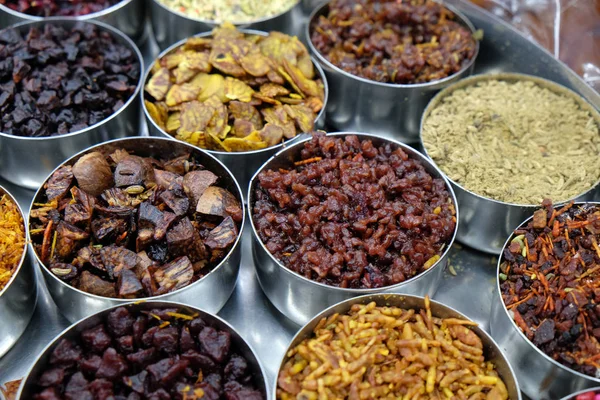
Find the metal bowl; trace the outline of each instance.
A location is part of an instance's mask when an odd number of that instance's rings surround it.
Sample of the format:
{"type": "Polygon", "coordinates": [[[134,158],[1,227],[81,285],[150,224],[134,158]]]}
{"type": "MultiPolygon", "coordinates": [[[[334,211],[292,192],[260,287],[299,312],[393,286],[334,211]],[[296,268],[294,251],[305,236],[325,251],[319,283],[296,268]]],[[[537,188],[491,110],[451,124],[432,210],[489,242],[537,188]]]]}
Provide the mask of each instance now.
{"type": "MultiPolygon", "coordinates": [[[[530,341],[516,324],[507,309],[501,296],[499,274],[503,257],[499,257],[496,275],[496,283],[492,303],[490,326],[491,335],[498,343],[499,347],[503,350],[511,364],[516,370],[519,383],[523,392],[531,398],[543,400],[552,400],[557,399],[579,390],[600,386],[600,378],[594,378],[571,369],[557,362],[543,352],[530,341]]],[[[526,225],[533,217],[532,215],[513,229],[526,225]]],[[[506,241],[502,249],[509,245],[514,236],[513,232],[506,241]]],[[[555,208],[561,208],[558,204],[555,208]]]]}
{"type": "MultiPolygon", "coordinates": [[[[35,190],[41,185],[45,178],[55,167],[74,154],[91,146],[113,139],[138,135],[140,124],[140,114],[137,96],[143,85],[144,65],[143,58],[137,46],[124,34],[112,27],[101,22],[93,21],[85,21],[96,26],[102,31],[106,31],[137,55],[137,60],[140,65],[140,78],[135,91],[123,106],[109,117],[98,123],[83,130],[58,136],[33,138],[10,135],[0,132],[0,176],[8,181],[20,186],[35,190]]],[[[49,23],[56,24],[70,28],[80,21],[72,19],[56,18],[48,18],[43,20],[18,24],[13,27],[24,33],[31,27],[39,27],[49,23]]]]}
{"type": "Polygon", "coordinates": [[[581,395],[589,392],[593,392],[600,393],[600,387],[595,387],[593,388],[589,388],[584,390],[578,391],[580,392],[573,393],[563,398],[562,400],[576,400],[577,395],[581,395]]]}
{"type": "MultiPolygon", "coordinates": [[[[239,270],[241,254],[241,240],[245,219],[244,213],[238,237],[226,256],[210,273],[192,284],[167,294],[139,299],[150,300],[178,301],[216,313],[223,307],[234,290],[239,270]]],[[[183,154],[190,153],[196,157],[206,169],[213,172],[220,178],[221,186],[233,193],[242,205],[241,189],[229,170],[220,162],[210,155],[192,146],[170,140],[159,138],[139,137],[115,140],[86,149],[65,161],[61,165],[72,165],[85,154],[95,151],[110,153],[117,149],[123,149],[140,156],[165,157],[176,157],[183,154]]],[[[47,268],[31,244],[32,250],[44,276],[49,292],[60,311],[69,321],[73,322],[107,308],[128,303],[132,299],[124,299],[104,297],[82,291],[61,280],[47,268]]],[[[33,204],[41,201],[44,191],[43,184],[35,195],[30,208],[30,213],[33,208],[33,204]]],[[[30,233],[27,240],[31,243],[30,233]]]]}
{"type": "MultiPolygon", "coordinates": [[[[461,209],[460,226],[457,237],[458,241],[468,246],[484,252],[496,255],[500,253],[505,240],[519,223],[531,215],[539,205],[526,205],[503,202],[482,196],[466,189],[451,179],[444,173],[454,189],[461,209]]],[[[577,94],[563,86],[548,80],[529,75],[513,73],[503,73],[501,74],[486,74],[473,76],[462,80],[443,90],[432,99],[422,116],[420,141],[426,155],[430,158],[423,140],[423,125],[428,116],[441,101],[452,92],[481,81],[495,79],[512,81],[521,80],[530,80],[555,92],[572,97],[580,104],[582,108],[588,110],[600,126],[600,113],[596,110],[577,94]]],[[[596,195],[600,196],[600,181],[594,184],[589,190],[571,199],[565,200],[555,204],[563,204],[573,200],[577,201],[594,200],[596,195]]]]}
{"type": "Polygon", "coordinates": [[[266,378],[266,374],[262,364],[250,344],[228,323],[219,317],[204,310],[180,303],[167,301],[148,301],[123,304],[98,312],[75,323],[61,333],[49,343],[37,358],[23,380],[15,399],[22,399],[26,400],[34,398],[35,390],[40,388],[37,383],[44,369],[49,363],[51,353],[62,339],[76,340],[82,332],[101,323],[111,311],[118,307],[124,306],[131,310],[149,310],[159,308],[178,308],[189,314],[196,313],[210,325],[218,329],[228,331],[231,335],[231,342],[239,350],[240,354],[248,360],[249,366],[253,371],[260,371],[260,376],[256,375],[253,384],[267,395],[269,386],[266,378]]]}
{"type": "MultiPolygon", "coordinates": [[[[287,353],[307,338],[312,337],[314,329],[323,318],[327,318],[336,313],[343,314],[347,313],[353,305],[374,302],[379,306],[398,307],[405,309],[425,309],[425,299],[419,296],[387,294],[376,294],[352,298],[336,304],[321,312],[313,318],[295,335],[285,353],[278,369],[278,375],[287,360],[287,353]]],[[[483,342],[485,360],[493,362],[498,373],[505,383],[511,400],[522,400],[521,393],[513,369],[495,341],[479,326],[474,326],[472,329],[483,342]]],[[[431,300],[430,305],[433,316],[440,318],[455,318],[469,320],[465,315],[454,309],[441,303],[431,300]]],[[[277,379],[272,390],[272,399],[276,400],[277,379]]]]}
{"type": "MultiPolygon", "coordinates": [[[[253,235],[252,252],[259,282],[264,292],[276,308],[291,320],[300,325],[304,324],[325,308],[341,301],[361,295],[379,293],[397,293],[433,296],[439,287],[448,262],[449,252],[456,235],[456,231],[438,261],[428,269],[412,278],[400,283],[382,288],[366,289],[354,289],[331,286],[308,279],[287,268],[274,256],[267,249],[257,233],[253,218],[254,194],[258,180],[258,176],[262,171],[289,167],[291,160],[296,160],[308,139],[299,141],[277,153],[258,170],[250,182],[248,198],[248,213],[253,235]]],[[[368,134],[343,132],[327,134],[336,137],[344,137],[348,135],[355,135],[361,140],[371,140],[375,146],[389,143],[394,146],[401,147],[411,158],[419,160],[430,174],[435,178],[444,179],[451,199],[455,205],[457,224],[459,220],[457,202],[451,186],[438,169],[424,156],[407,145],[388,139],[368,134]]]]}
{"type": "MultiPolygon", "coordinates": [[[[472,73],[479,50],[479,44],[477,40],[475,53],[469,63],[460,71],[443,79],[426,83],[412,84],[398,84],[382,83],[370,80],[348,73],[328,61],[313,45],[311,39],[311,28],[319,17],[328,13],[329,4],[324,4],[313,11],[305,30],[306,40],[310,49],[324,70],[330,85],[330,100],[327,104],[327,125],[340,131],[349,131],[368,132],[407,143],[417,143],[419,135],[419,122],[429,100],[441,89],[472,73]]],[[[455,14],[459,22],[475,33],[475,28],[467,18],[455,8],[445,2],[444,6],[455,14]]]]}
{"type": "MultiPolygon", "coordinates": [[[[160,49],[164,49],[176,42],[202,32],[210,31],[221,24],[210,20],[204,20],[192,18],[171,9],[158,2],[157,0],[150,0],[150,15],[155,39],[160,49]]],[[[269,17],[264,17],[251,22],[233,24],[239,28],[246,28],[267,31],[278,31],[293,35],[299,35],[302,29],[303,11],[301,0],[298,0],[297,4],[282,13],[269,17]]]]}
{"type": "MultiPolygon", "coordinates": [[[[11,278],[0,292],[0,319],[3,321],[0,325],[0,358],[6,354],[19,339],[27,327],[34,312],[37,299],[37,283],[35,277],[35,272],[32,259],[27,253],[28,248],[25,240],[22,257],[16,269],[11,278]]],[[[0,185],[0,197],[7,195],[10,200],[15,204],[25,224],[26,220],[23,212],[16,199],[4,188],[0,185]]],[[[26,233],[28,231],[27,226],[24,227],[26,233]]]]}
{"type": "MultiPolygon", "coordinates": [[[[259,150],[240,152],[227,152],[202,149],[218,159],[226,166],[230,169],[242,188],[243,198],[246,199],[247,191],[250,180],[256,170],[267,160],[278,151],[289,144],[294,142],[296,137],[283,143],[263,149],[259,150]]],[[[323,127],[325,122],[325,110],[329,94],[329,87],[324,72],[314,58],[312,60],[316,71],[324,85],[324,91],[325,95],[323,103],[323,107],[315,119],[315,129],[323,127]]],[[[142,106],[149,130],[150,136],[165,137],[180,142],[182,142],[160,128],[152,118],[148,112],[147,108],[143,101],[145,96],[144,92],[142,89],[141,100],[142,106]]],[[[149,79],[153,65],[161,58],[185,44],[188,39],[183,39],[162,52],[148,69],[143,80],[144,86],[149,79]]],[[[253,35],[267,36],[267,32],[245,29],[239,29],[242,33],[253,35]]],[[[212,32],[206,32],[194,36],[197,37],[207,37],[212,35],[212,32]]]]}
{"type": "Polygon", "coordinates": [[[144,32],[145,14],[145,0],[121,0],[120,2],[99,12],[73,17],[42,17],[30,15],[12,10],[6,6],[0,4],[0,28],[4,28],[17,23],[42,21],[54,18],[82,21],[95,20],[103,22],[114,27],[133,39],[137,40],[141,38],[144,32]]]}

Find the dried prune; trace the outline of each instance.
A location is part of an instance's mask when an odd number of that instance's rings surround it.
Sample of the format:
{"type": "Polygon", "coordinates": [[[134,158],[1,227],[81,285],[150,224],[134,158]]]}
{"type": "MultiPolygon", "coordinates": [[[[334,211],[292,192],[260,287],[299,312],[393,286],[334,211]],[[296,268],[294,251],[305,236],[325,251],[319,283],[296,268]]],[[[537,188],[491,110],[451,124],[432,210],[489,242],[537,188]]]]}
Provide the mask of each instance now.
{"type": "Polygon", "coordinates": [[[75,1],[71,0],[53,0],[35,1],[13,0],[0,0],[0,3],[15,11],[30,15],[43,17],[58,16],[79,16],[99,12],[116,4],[121,0],[79,0],[75,1]]]}

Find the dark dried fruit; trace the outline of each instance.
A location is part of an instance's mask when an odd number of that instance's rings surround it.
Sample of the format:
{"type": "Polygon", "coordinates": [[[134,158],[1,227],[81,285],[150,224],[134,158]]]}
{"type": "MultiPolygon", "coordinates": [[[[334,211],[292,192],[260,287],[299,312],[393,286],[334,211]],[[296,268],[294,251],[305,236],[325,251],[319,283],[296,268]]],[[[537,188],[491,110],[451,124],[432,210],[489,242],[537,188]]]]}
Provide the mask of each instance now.
{"type": "Polygon", "coordinates": [[[9,8],[15,11],[26,14],[43,17],[58,16],[79,16],[99,12],[118,3],[121,0],[79,0],[75,1],[71,0],[45,0],[41,1],[23,0],[0,0],[0,4],[4,5],[9,8]]]}

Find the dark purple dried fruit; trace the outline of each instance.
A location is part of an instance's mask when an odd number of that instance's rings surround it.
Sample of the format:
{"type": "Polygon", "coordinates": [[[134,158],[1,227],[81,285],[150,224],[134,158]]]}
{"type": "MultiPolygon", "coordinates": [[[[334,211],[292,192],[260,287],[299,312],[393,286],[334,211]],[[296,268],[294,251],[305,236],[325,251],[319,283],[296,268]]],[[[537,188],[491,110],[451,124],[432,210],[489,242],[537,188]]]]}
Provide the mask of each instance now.
{"type": "Polygon", "coordinates": [[[43,17],[58,16],[79,16],[99,12],[118,3],[121,0],[53,0],[35,1],[13,0],[0,0],[0,3],[13,10],[25,14],[43,17]]]}

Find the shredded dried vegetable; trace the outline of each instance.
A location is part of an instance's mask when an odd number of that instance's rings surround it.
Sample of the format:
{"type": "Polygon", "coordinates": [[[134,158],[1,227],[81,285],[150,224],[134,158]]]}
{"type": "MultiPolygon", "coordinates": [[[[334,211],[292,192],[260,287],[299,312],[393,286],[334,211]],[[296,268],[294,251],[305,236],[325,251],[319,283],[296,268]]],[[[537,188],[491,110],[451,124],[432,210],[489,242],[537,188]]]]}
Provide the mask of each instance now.
{"type": "Polygon", "coordinates": [[[300,1],[298,0],[157,0],[163,5],[172,10],[183,14],[191,18],[204,20],[208,20],[212,22],[221,23],[225,22],[238,23],[252,22],[260,19],[278,15],[290,9],[300,1]]]}
{"type": "Polygon", "coordinates": [[[482,341],[469,327],[477,324],[467,320],[452,318],[443,319],[432,316],[429,298],[425,298],[425,310],[406,310],[391,306],[377,306],[375,302],[353,305],[348,314],[335,314],[320,321],[313,331],[313,335],[289,351],[278,378],[277,398],[282,400],[301,399],[443,399],[470,399],[503,400],[508,399],[507,388],[491,362],[485,360],[482,341]]]}
{"type": "Polygon", "coordinates": [[[25,233],[23,219],[16,204],[5,194],[0,197],[0,292],[11,278],[19,264],[25,248],[25,233]]]}

